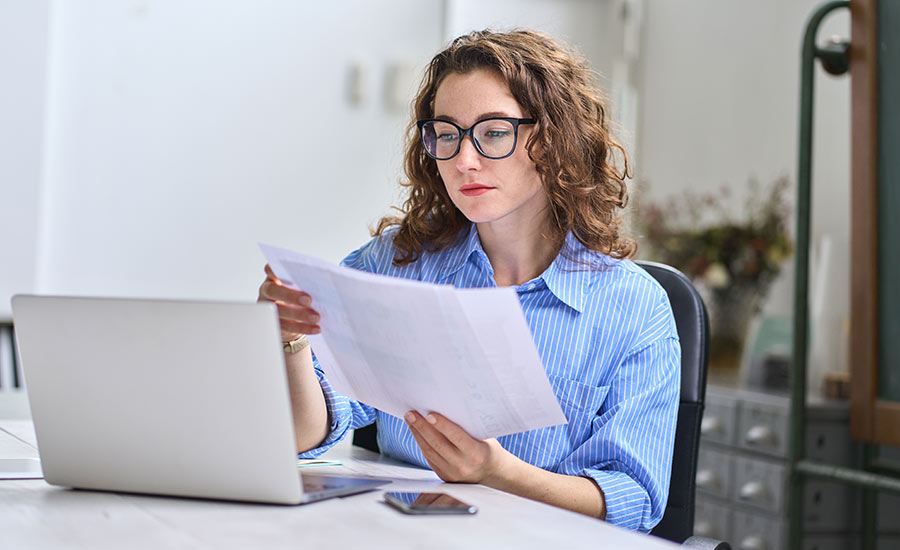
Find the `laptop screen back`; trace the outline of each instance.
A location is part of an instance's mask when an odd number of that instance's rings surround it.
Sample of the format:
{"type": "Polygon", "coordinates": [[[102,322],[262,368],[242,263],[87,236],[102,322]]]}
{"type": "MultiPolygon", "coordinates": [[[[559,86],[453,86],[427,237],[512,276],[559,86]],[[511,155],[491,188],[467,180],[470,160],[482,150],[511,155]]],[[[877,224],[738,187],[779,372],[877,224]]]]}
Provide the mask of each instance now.
{"type": "Polygon", "coordinates": [[[274,304],[205,302],[28,296],[13,298],[14,321],[45,479],[52,484],[82,488],[249,501],[297,503],[301,498],[286,376],[274,304]]]}

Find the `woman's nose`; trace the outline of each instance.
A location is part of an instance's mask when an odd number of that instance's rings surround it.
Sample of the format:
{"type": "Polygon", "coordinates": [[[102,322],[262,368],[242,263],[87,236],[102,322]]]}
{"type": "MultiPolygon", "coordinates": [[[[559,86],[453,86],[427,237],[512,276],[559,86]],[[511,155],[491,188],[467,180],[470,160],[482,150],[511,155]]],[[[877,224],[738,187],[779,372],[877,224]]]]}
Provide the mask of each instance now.
{"type": "Polygon", "coordinates": [[[460,172],[464,172],[475,169],[479,169],[481,164],[481,155],[477,150],[471,137],[465,136],[460,145],[460,149],[456,157],[456,164],[457,168],[460,172]]]}

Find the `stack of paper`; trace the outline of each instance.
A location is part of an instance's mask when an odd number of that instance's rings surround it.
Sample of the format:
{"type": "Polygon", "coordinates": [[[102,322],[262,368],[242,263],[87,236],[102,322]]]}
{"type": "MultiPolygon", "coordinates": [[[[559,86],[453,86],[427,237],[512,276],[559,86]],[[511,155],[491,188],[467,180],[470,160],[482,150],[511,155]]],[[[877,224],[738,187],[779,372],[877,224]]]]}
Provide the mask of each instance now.
{"type": "Polygon", "coordinates": [[[285,285],[301,289],[312,296],[312,306],[321,316],[322,334],[308,336],[313,350],[333,387],[341,393],[400,418],[409,410],[440,413],[458,424],[475,438],[481,439],[561,424],[566,422],[549,382],[513,288],[462,289],[365,273],[273,246],[260,245],[270,266],[285,285]]]}

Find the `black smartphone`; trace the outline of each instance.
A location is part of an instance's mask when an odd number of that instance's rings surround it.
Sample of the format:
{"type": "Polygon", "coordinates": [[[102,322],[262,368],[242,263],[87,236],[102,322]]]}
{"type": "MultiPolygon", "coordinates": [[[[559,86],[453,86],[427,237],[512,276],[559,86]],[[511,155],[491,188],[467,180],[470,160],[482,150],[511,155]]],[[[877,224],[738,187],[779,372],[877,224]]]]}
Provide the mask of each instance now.
{"type": "Polygon", "coordinates": [[[446,493],[428,492],[386,492],[383,497],[386,502],[407,514],[433,515],[438,514],[474,514],[478,511],[476,507],[465,503],[446,493]]]}

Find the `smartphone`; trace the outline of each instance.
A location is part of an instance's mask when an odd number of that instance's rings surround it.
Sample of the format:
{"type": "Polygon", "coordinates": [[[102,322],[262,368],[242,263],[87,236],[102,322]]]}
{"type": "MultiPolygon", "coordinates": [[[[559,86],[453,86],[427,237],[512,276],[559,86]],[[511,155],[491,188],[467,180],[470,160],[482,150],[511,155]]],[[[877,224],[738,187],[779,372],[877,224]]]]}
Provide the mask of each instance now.
{"type": "Polygon", "coordinates": [[[478,511],[476,507],[465,503],[446,493],[426,492],[385,492],[384,500],[404,513],[411,514],[433,515],[440,514],[474,514],[478,511]]]}

